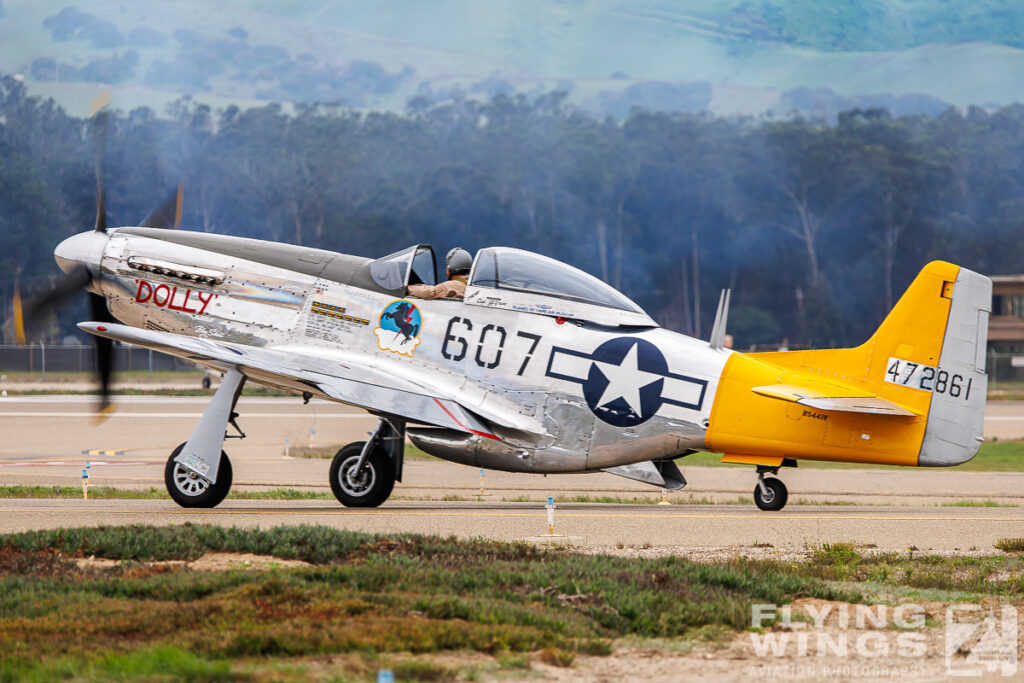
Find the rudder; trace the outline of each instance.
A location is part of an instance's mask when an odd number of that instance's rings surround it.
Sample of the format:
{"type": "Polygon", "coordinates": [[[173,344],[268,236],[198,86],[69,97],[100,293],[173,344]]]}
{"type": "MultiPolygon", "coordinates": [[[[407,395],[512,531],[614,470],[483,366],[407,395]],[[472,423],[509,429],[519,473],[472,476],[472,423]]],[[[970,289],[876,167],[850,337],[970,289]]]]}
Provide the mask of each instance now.
{"type": "Polygon", "coordinates": [[[991,279],[960,267],[950,294],[951,302],[928,413],[927,424],[918,462],[919,466],[951,466],[967,462],[976,455],[983,440],[984,416],[987,388],[987,376],[985,372],[985,358],[989,314],[991,309],[992,286],[991,279]],[[940,380],[946,380],[944,387],[940,380]]]}

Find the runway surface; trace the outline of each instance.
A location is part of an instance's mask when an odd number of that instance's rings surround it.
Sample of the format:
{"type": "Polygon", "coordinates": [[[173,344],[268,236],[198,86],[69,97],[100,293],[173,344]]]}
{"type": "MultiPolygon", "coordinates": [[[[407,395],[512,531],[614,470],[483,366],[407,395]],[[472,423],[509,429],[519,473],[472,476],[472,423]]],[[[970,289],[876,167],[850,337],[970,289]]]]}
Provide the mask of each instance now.
{"type": "MultiPolygon", "coordinates": [[[[653,487],[606,474],[541,476],[487,471],[484,476],[485,495],[479,499],[480,477],[478,469],[434,460],[410,460],[389,504],[378,510],[349,510],[331,501],[228,501],[212,511],[185,511],[168,500],[122,501],[96,500],[0,500],[0,532],[70,525],[203,522],[230,525],[324,524],[363,531],[439,533],[512,540],[534,537],[547,531],[542,501],[548,496],[650,500],[650,505],[560,504],[555,530],[581,545],[601,547],[650,544],[716,548],[767,542],[778,548],[803,548],[806,544],[847,541],[894,549],[989,550],[998,538],[1023,537],[1024,473],[961,472],[955,469],[818,470],[798,469],[782,473],[790,491],[790,505],[780,513],[762,513],[751,505],[701,505],[709,501],[732,503],[750,497],[756,477],[749,466],[681,467],[690,485],[683,491],[668,494],[673,506],[654,506],[661,493],[653,487]],[[993,501],[1008,508],[944,507],[964,501],[993,501]]],[[[201,397],[122,396],[116,413],[98,427],[93,424],[94,396],[32,396],[0,398],[0,484],[79,485],[84,462],[90,461],[91,484],[131,488],[163,487],[163,466],[172,448],[187,439],[209,399],[201,397]]],[[[326,491],[329,460],[286,458],[284,449],[310,443],[341,444],[365,438],[375,421],[362,412],[332,403],[284,398],[243,398],[238,404],[239,422],[249,438],[225,443],[233,464],[236,489],[284,487],[326,491]]],[[[1024,437],[1024,402],[990,402],[987,411],[986,434],[1003,439],[1024,437]]]]}
{"type": "Polygon", "coordinates": [[[206,523],[228,526],[265,527],[287,524],[317,524],[358,531],[386,533],[410,532],[503,540],[552,541],[587,547],[655,546],[698,547],[737,547],[768,543],[777,549],[799,549],[820,543],[851,542],[871,547],[904,551],[911,547],[921,551],[991,551],[997,539],[1024,535],[1024,509],[1003,509],[794,506],[778,513],[763,513],[749,506],[691,506],[563,504],[556,508],[555,531],[561,538],[547,539],[546,511],[541,503],[389,503],[379,509],[348,509],[327,501],[228,501],[213,510],[185,510],[165,500],[9,500],[0,502],[0,531],[7,532],[68,525],[206,523]]]}

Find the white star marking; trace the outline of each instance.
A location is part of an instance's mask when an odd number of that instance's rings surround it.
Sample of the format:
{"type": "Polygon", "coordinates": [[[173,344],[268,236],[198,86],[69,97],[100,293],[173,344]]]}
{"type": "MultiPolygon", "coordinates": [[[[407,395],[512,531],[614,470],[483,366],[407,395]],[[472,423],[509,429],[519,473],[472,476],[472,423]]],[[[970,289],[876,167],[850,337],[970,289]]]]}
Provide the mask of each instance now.
{"type": "Polygon", "coordinates": [[[624,357],[619,365],[594,361],[603,375],[607,378],[609,383],[596,405],[603,406],[612,401],[621,397],[638,416],[642,416],[640,389],[664,378],[661,375],[640,371],[638,367],[638,345],[634,344],[624,357]]]}

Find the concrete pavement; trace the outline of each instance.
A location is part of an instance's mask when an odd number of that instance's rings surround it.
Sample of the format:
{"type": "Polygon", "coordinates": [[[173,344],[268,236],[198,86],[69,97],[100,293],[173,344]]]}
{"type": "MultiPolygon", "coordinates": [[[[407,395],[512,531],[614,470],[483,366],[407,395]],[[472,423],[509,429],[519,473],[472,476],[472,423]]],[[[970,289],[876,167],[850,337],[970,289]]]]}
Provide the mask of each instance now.
{"type": "Polygon", "coordinates": [[[750,506],[686,506],[563,504],[556,507],[555,531],[561,538],[547,539],[546,511],[541,503],[390,502],[377,509],[348,509],[328,501],[227,501],[213,510],[187,510],[163,500],[16,500],[0,501],[0,532],[67,526],[198,523],[263,528],[279,525],[316,524],[364,532],[395,533],[410,532],[463,537],[484,537],[498,540],[562,542],[585,548],[609,548],[622,547],[737,548],[768,544],[778,551],[799,550],[822,543],[850,542],[883,550],[905,551],[912,548],[924,552],[994,552],[993,545],[1000,538],[1024,536],[1024,509],[965,508],[792,506],[778,513],[763,513],[750,506]]]}
{"type": "MultiPolygon", "coordinates": [[[[827,541],[851,541],[888,548],[989,549],[997,538],[1023,536],[1024,474],[925,469],[785,470],[782,475],[790,490],[790,505],[780,513],[761,513],[752,504],[706,506],[706,501],[729,502],[750,497],[756,477],[749,466],[687,467],[685,459],[680,463],[690,485],[683,491],[668,494],[672,507],[559,505],[559,531],[586,545],[646,544],[721,547],[759,542],[789,548],[827,541]],[[967,501],[993,501],[1008,508],[937,507],[967,501]],[[820,506],[823,502],[846,503],[841,506],[820,506]]],[[[547,496],[657,500],[661,493],[653,487],[606,474],[548,476],[485,472],[485,497],[476,502],[481,480],[477,469],[435,460],[410,460],[389,504],[377,511],[348,510],[332,501],[228,501],[213,511],[184,511],[169,501],[0,500],[0,529],[7,531],[48,526],[198,521],[242,525],[318,523],[369,531],[408,531],[515,539],[544,533],[544,510],[535,503],[513,504],[516,500],[543,501],[547,496]]],[[[163,487],[163,469],[170,450],[187,438],[208,400],[202,397],[118,396],[118,411],[97,427],[93,422],[93,396],[30,396],[0,398],[0,484],[78,485],[84,461],[91,461],[91,484],[134,488],[163,487]]],[[[362,412],[332,403],[284,398],[242,398],[239,422],[250,438],[226,442],[238,489],[282,486],[327,492],[328,460],[285,457],[285,445],[340,444],[362,439],[375,421],[362,412]]],[[[986,428],[1003,439],[1024,435],[1024,404],[1017,402],[990,402],[986,428]]]]}

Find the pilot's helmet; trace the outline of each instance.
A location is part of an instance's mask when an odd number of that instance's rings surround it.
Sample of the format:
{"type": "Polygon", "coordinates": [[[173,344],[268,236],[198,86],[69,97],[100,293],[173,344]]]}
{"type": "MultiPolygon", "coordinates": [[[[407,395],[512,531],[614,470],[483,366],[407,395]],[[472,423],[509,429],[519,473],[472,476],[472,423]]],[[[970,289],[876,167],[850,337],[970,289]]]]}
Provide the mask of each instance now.
{"type": "Polygon", "coordinates": [[[461,248],[453,248],[448,253],[446,257],[446,266],[449,278],[459,275],[468,275],[471,269],[472,263],[472,258],[468,251],[461,248]]]}

